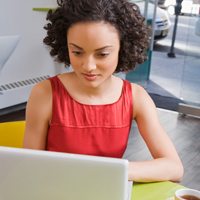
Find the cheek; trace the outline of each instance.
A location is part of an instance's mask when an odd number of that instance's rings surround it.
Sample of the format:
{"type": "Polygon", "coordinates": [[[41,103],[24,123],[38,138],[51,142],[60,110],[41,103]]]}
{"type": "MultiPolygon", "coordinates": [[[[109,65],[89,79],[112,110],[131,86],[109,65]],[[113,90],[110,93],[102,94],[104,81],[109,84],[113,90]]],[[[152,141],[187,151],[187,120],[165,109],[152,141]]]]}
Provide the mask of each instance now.
{"type": "Polygon", "coordinates": [[[116,68],[118,64],[118,54],[114,54],[116,55],[111,56],[107,61],[105,64],[105,65],[109,65],[111,68],[116,68]],[[111,67],[111,66],[112,66],[113,67],[111,67]]]}
{"type": "Polygon", "coordinates": [[[78,67],[80,64],[80,59],[79,59],[72,54],[69,54],[70,63],[74,69],[74,67],[78,67]]]}
{"type": "Polygon", "coordinates": [[[118,63],[116,59],[106,59],[105,61],[100,64],[99,65],[99,70],[100,68],[103,72],[104,71],[108,73],[113,73],[116,69],[118,63]]]}
{"type": "Polygon", "coordinates": [[[69,53],[69,58],[71,64],[74,60],[74,58],[73,54],[69,53]]]}

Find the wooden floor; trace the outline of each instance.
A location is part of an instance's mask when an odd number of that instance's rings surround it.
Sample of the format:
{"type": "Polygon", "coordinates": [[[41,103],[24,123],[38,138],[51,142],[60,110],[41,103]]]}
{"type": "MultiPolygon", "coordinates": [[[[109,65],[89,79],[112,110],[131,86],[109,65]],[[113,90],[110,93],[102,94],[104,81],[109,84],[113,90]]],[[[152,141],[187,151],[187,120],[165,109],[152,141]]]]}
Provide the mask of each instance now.
{"type": "MultiPolygon", "coordinates": [[[[174,143],[179,154],[183,162],[185,171],[184,177],[180,184],[184,185],[184,186],[200,190],[200,119],[189,116],[184,116],[180,115],[176,112],[166,110],[162,109],[158,109],[158,113],[161,123],[167,132],[174,143]]],[[[135,123],[133,123],[130,135],[130,138],[127,150],[126,151],[124,157],[130,160],[142,160],[151,158],[150,154],[148,150],[140,136],[135,123]]],[[[25,114],[24,110],[3,116],[0,116],[0,122],[20,120],[24,120],[24,116],[25,114]]]]}
{"type": "MultiPolygon", "coordinates": [[[[160,121],[164,128],[166,130],[173,142],[183,163],[185,172],[181,184],[188,187],[200,190],[200,118],[196,118],[189,116],[185,116],[181,115],[176,112],[162,109],[158,109],[158,113],[160,121]]],[[[125,158],[132,160],[142,160],[151,158],[150,154],[138,131],[137,127],[134,122],[132,128],[130,135],[129,145],[125,154],[125,158]]],[[[158,140],[159,143],[159,137],[158,140]]]]}

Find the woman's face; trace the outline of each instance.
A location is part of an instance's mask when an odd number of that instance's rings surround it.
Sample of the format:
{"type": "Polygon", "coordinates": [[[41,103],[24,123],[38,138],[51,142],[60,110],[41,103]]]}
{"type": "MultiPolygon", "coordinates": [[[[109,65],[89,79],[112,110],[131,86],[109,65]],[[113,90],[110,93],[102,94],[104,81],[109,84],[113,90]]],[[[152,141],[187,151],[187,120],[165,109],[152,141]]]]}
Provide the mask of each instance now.
{"type": "Polygon", "coordinates": [[[109,79],[115,70],[117,66],[118,62],[118,57],[120,46],[120,42],[119,35],[115,27],[107,23],[101,22],[84,22],[80,23],[77,23],[70,27],[67,33],[67,37],[69,53],[70,62],[73,69],[75,73],[81,82],[86,85],[91,87],[97,87],[101,85],[104,81],[109,79]]]}

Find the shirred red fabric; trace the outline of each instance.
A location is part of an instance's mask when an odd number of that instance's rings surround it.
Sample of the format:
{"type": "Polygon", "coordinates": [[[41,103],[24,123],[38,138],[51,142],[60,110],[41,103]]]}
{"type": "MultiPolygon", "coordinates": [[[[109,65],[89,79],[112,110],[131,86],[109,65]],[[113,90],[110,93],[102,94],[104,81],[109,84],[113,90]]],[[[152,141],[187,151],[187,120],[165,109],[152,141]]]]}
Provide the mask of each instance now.
{"type": "Polygon", "coordinates": [[[96,156],[100,156],[121,158],[123,155],[127,145],[132,119],[132,114],[133,106],[131,84],[127,81],[123,79],[123,86],[120,98],[115,102],[111,104],[99,105],[88,105],[80,103],[73,99],[68,92],[58,77],[54,76],[48,80],[50,80],[52,88],[52,119],[48,131],[47,146],[47,150],[52,151],[71,153],[92,155],[96,156]]]}

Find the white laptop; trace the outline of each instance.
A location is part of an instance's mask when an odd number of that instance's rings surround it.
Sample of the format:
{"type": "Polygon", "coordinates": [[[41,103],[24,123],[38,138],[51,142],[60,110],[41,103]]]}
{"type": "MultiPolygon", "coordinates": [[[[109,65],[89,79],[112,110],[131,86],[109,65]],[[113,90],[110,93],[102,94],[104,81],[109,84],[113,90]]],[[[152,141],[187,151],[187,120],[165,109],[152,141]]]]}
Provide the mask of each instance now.
{"type": "Polygon", "coordinates": [[[0,200],[131,200],[131,192],[132,186],[131,182],[128,182],[128,161],[123,159],[109,158],[83,155],[52,152],[44,151],[23,149],[4,147],[0,147],[0,200]]]}

